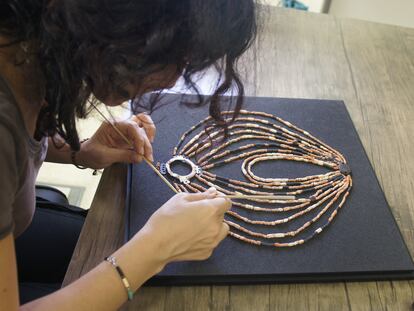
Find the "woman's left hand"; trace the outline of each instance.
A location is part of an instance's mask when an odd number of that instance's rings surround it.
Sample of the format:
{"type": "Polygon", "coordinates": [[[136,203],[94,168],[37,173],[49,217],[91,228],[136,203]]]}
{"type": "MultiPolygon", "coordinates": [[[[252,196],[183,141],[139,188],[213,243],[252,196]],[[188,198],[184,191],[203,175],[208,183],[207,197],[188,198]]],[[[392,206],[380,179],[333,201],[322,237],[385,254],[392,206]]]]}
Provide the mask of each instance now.
{"type": "Polygon", "coordinates": [[[150,116],[144,113],[140,113],[125,121],[115,122],[114,124],[119,131],[127,138],[131,145],[127,144],[123,137],[117,132],[111,124],[104,122],[90,139],[82,143],[81,150],[77,153],[76,157],[79,164],[90,168],[97,169],[105,168],[116,162],[136,163],[142,161],[144,157],[153,162],[153,153],[151,143],[154,141],[156,129],[154,124],[150,116]]]}

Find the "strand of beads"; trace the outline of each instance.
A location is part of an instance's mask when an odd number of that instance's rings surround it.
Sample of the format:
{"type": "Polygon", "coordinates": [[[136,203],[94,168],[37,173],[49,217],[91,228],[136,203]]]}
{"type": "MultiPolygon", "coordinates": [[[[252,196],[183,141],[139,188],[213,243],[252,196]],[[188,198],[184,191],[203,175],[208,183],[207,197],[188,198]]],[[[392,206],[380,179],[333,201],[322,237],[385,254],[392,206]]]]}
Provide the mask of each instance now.
{"type": "MultiPolygon", "coordinates": [[[[330,224],[346,201],[352,186],[351,172],[344,157],[341,153],[304,130],[287,121],[267,113],[241,110],[239,115],[228,128],[228,139],[223,142],[223,134],[209,125],[212,119],[208,117],[192,127],[182,135],[173,152],[173,157],[183,157],[194,164],[197,169],[197,174],[192,174],[191,180],[181,179],[179,183],[175,178],[174,186],[177,190],[187,192],[199,192],[213,186],[223,193],[231,195],[238,194],[250,195],[249,199],[233,202],[233,209],[226,213],[225,222],[231,227],[230,236],[251,244],[278,247],[290,247],[302,244],[319,234],[330,224]],[[254,175],[253,166],[263,161],[294,161],[308,163],[329,169],[328,173],[295,178],[266,178],[254,175]],[[240,168],[245,180],[232,179],[212,173],[211,170],[241,160],[240,168]],[[283,200],[254,198],[254,195],[281,195],[294,196],[294,199],[283,200]],[[253,219],[243,215],[242,210],[255,212],[259,219],[253,219]],[[261,213],[274,216],[271,220],[260,218],[261,213]],[[282,230],[278,228],[295,222],[289,229],[282,230]],[[271,233],[263,233],[263,228],[271,229],[271,233]]],[[[230,121],[234,111],[221,112],[225,121],[230,121]]]]}

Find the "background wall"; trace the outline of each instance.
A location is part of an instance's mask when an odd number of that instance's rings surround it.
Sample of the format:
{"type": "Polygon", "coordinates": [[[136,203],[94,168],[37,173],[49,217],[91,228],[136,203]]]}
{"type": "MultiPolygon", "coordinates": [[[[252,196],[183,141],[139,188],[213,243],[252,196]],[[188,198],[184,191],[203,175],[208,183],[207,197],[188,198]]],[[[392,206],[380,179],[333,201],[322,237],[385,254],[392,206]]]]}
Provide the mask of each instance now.
{"type": "Polygon", "coordinates": [[[414,28],[414,0],[331,0],[329,14],[341,17],[361,19],[371,21],[402,26],[414,28]]]}
{"type": "MultiPolygon", "coordinates": [[[[325,3],[327,3],[330,1],[328,0],[301,0],[302,3],[309,7],[309,11],[321,13],[323,10],[325,3]]],[[[276,6],[279,6],[282,1],[278,0],[257,0],[259,3],[276,6]]]]}
{"type": "MultiPolygon", "coordinates": [[[[301,0],[301,2],[309,7],[309,11],[320,13],[327,13],[338,17],[359,19],[382,23],[414,28],[414,0],[301,0]],[[323,12],[326,7],[329,8],[327,12],[323,12]]],[[[281,6],[282,1],[278,0],[258,0],[259,3],[277,6],[281,6]]]]}

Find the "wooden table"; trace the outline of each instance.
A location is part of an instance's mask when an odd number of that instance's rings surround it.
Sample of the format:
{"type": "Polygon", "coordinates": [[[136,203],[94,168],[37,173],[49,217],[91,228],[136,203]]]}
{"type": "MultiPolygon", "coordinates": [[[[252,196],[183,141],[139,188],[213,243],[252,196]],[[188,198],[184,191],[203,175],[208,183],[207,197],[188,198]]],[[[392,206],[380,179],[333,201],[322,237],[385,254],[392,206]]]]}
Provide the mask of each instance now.
{"type": "MultiPolygon", "coordinates": [[[[331,16],[314,14],[275,8],[267,8],[262,17],[262,28],[254,45],[242,59],[243,71],[248,73],[246,80],[246,95],[281,97],[334,99],[344,100],[410,251],[414,255],[414,133],[414,29],[404,28],[352,20],[338,20],[331,16]]],[[[292,310],[408,310],[414,301],[414,281],[387,281],[384,282],[234,286],[165,287],[140,289],[133,301],[123,307],[128,310],[292,310]]],[[[64,284],[68,284],[87,272],[100,262],[103,258],[122,244],[126,166],[117,165],[105,170],[67,273],[64,284]]]]}

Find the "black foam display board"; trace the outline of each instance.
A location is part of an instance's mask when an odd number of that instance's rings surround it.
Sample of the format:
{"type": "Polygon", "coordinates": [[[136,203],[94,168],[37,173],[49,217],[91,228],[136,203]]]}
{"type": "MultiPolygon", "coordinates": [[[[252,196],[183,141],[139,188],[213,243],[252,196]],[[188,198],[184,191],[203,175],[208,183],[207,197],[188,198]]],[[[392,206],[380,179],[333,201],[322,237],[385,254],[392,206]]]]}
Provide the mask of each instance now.
{"type": "MultiPolygon", "coordinates": [[[[226,238],[217,248],[209,259],[204,261],[180,262],[168,264],[163,271],[149,280],[146,284],[153,285],[231,284],[340,281],[403,279],[413,278],[414,265],[403,239],[343,101],[246,97],[243,109],[270,113],[280,117],[306,130],[343,154],[352,168],[353,188],[345,204],[331,224],[320,234],[305,244],[291,248],[273,248],[250,245],[230,237],[226,238]]],[[[157,136],[153,145],[155,161],[165,162],[171,158],[173,149],[185,131],[208,115],[208,105],[189,108],[184,102],[195,101],[196,97],[169,94],[163,97],[159,106],[152,115],[157,128],[157,136]]],[[[174,194],[153,171],[144,163],[129,166],[126,205],[126,240],[130,239],[146,222],[153,212],[174,194]]],[[[265,163],[255,166],[255,174],[266,177],[297,177],[321,172],[321,168],[306,164],[289,161],[277,161],[278,163],[265,163]]],[[[240,165],[220,168],[220,175],[235,178],[241,178],[240,165]]]]}

